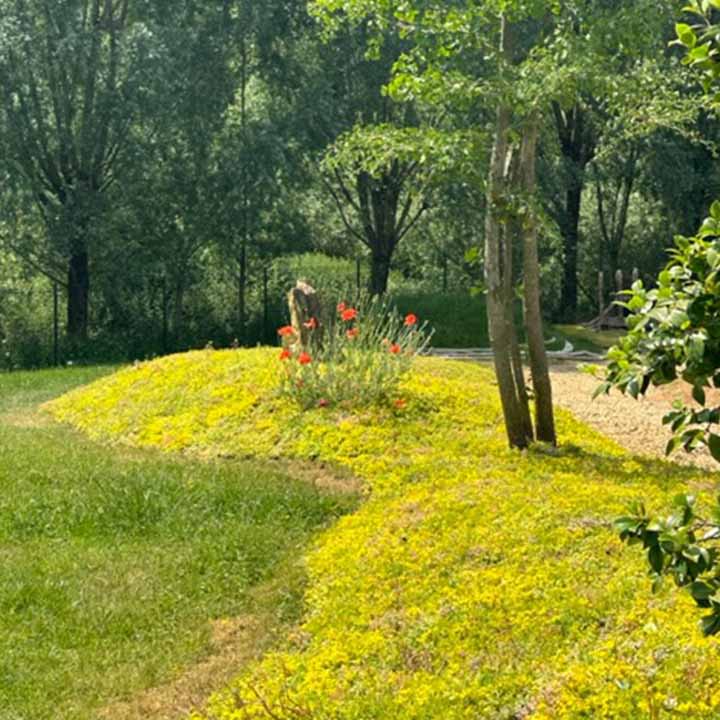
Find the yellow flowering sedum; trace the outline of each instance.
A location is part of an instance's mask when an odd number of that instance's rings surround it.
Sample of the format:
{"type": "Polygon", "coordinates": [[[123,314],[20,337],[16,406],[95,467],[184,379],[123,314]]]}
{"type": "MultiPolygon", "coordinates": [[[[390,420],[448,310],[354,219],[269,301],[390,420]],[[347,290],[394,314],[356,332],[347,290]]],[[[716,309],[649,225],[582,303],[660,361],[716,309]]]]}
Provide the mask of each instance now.
{"type": "Polygon", "coordinates": [[[279,397],[275,351],[195,352],[132,367],[49,404],[52,414],[101,440],[203,454],[313,459],[350,470],[367,484],[368,498],[359,511],[323,533],[306,561],[310,578],[305,620],[285,645],[246,671],[229,690],[212,699],[202,718],[217,720],[268,718],[327,720],[619,719],[720,718],[720,643],[702,638],[684,593],[648,594],[644,558],[633,548],[623,548],[607,522],[638,496],[661,508],[678,491],[708,481],[708,477],[664,463],[633,458],[565,413],[559,414],[564,451],[517,454],[506,449],[492,373],[486,367],[419,359],[404,386],[405,409],[377,409],[350,416],[320,409],[302,413],[279,397]]]}

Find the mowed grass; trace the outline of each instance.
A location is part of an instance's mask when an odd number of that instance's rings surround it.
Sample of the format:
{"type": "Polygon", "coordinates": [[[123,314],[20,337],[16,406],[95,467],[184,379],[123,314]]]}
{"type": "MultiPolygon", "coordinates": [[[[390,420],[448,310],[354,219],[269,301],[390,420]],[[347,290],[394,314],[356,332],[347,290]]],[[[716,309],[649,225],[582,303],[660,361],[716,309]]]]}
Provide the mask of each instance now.
{"type": "Polygon", "coordinates": [[[101,708],[167,682],[211,653],[211,620],[262,613],[266,636],[299,614],[305,571],[297,560],[315,531],[355,506],[351,494],[322,492],[309,483],[296,481],[271,466],[257,463],[191,461],[180,457],[102,447],[53,422],[35,409],[38,403],[109,372],[110,368],[81,368],[33,373],[0,374],[0,682],[0,717],[4,720],[79,720],[95,717],[101,708]]]}
{"type": "Polygon", "coordinates": [[[603,355],[625,335],[625,332],[621,330],[603,330],[597,331],[582,325],[554,325],[551,332],[563,339],[566,339],[573,344],[575,350],[580,350],[592,352],[603,355]]]}
{"type": "Polygon", "coordinates": [[[473,296],[468,292],[463,293],[400,295],[392,299],[401,313],[415,313],[423,322],[427,321],[434,331],[432,346],[439,348],[467,348],[490,347],[485,300],[484,296],[473,296]]]}

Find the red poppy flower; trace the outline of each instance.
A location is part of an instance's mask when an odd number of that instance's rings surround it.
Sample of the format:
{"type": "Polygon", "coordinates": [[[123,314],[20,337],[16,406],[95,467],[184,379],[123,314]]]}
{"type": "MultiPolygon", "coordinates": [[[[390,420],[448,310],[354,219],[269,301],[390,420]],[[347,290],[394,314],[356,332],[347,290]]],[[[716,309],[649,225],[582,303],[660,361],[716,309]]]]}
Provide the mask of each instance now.
{"type": "Polygon", "coordinates": [[[404,399],[399,399],[395,400],[394,404],[397,409],[403,409],[405,408],[407,403],[404,399]]]}
{"type": "Polygon", "coordinates": [[[358,336],[360,332],[359,328],[355,327],[347,331],[347,337],[352,340],[358,336]]]}
{"type": "Polygon", "coordinates": [[[401,353],[402,349],[400,345],[396,343],[392,344],[389,348],[389,352],[396,355],[401,353]]]}
{"type": "Polygon", "coordinates": [[[306,352],[302,352],[298,357],[298,362],[302,365],[306,365],[311,364],[312,360],[311,356],[307,353],[306,352]]]}
{"type": "Polygon", "coordinates": [[[406,316],[404,324],[409,327],[412,326],[416,325],[418,321],[418,319],[416,315],[411,313],[406,316]]]}
{"type": "Polygon", "coordinates": [[[318,402],[318,407],[323,408],[325,408],[329,406],[329,401],[325,399],[320,399],[318,402]]]}
{"type": "Polygon", "coordinates": [[[278,329],[278,335],[284,337],[295,336],[295,331],[292,326],[288,325],[289,326],[284,326],[278,329]]]}
{"type": "Polygon", "coordinates": [[[353,308],[346,308],[341,314],[342,320],[348,322],[353,320],[358,317],[358,311],[353,308]]]}
{"type": "Polygon", "coordinates": [[[338,313],[342,313],[346,310],[347,306],[345,302],[340,302],[337,307],[337,309],[338,313]]]}
{"type": "Polygon", "coordinates": [[[310,320],[304,323],[304,327],[310,330],[314,330],[318,328],[318,323],[315,317],[312,317],[310,320]]]}
{"type": "Polygon", "coordinates": [[[285,350],[284,348],[280,354],[279,360],[284,361],[292,357],[292,354],[290,350],[286,348],[285,350]]]}

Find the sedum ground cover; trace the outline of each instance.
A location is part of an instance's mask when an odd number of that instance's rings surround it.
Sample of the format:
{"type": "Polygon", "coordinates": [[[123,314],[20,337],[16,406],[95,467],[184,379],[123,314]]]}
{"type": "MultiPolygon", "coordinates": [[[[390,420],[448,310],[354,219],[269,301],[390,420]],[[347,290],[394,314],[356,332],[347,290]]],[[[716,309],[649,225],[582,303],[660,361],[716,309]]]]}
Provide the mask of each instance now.
{"type": "MultiPolygon", "coordinates": [[[[259,644],[285,621],[293,622],[299,609],[305,573],[294,562],[314,532],[354,505],[348,497],[323,493],[262,463],[206,463],[160,453],[103,447],[37,413],[36,404],[111,371],[107,369],[79,368],[59,371],[0,374],[0,719],[5,720],[90,720],[105,706],[171,680],[186,667],[205,659],[213,650],[211,621],[262,612],[263,618],[253,639],[259,644]]],[[[119,710],[103,716],[121,720],[126,716],[119,710]]]]}
{"type": "Polygon", "coordinates": [[[717,477],[634,457],[564,413],[559,416],[564,449],[556,453],[537,451],[521,455],[506,450],[493,377],[487,368],[427,359],[418,360],[403,389],[407,407],[343,414],[320,409],[301,414],[277,395],[276,352],[258,350],[235,352],[201,352],[168,358],[123,371],[51,403],[51,413],[97,439],[208,456],[289,457],[314,460],[351,471],[367,485],[367,498],[359,510],[323,532],[306,557],[309,576],[303,620],[285,642],[242,673],[227,691],[217,694],[200,717],[212,720],[251,718],[311,718],[315,720],[431,719],[704,718],[720,716],[720,641],[703,639],[695,625],[697,614],[685,594],[665,590],[650,596],[642,554],[621,545],[607,522],[640,496],[660,508],[678,491],[717,482],[717,477]]]}

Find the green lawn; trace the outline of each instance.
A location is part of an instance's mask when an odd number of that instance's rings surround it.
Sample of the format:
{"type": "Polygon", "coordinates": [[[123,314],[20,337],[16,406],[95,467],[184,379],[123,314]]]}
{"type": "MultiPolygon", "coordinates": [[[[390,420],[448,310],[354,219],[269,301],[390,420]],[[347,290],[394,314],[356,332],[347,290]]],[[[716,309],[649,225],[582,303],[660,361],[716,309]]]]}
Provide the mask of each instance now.
{"type": "Polygon", "coordinates": [[[625,333],[621,330],[606,330],[596,331],[581,325],[553,325],[550,331],[557,337],[565,338],[571,342],[576,350],[581,351],[587,351],[601,354],[605,354],[612,346],[616,344],[625,333]]]}
{"type": "MultiPolygon", "coordinates": [[[[434,331],[432,346],[438,348],[486,348],[490,346],[489,334],[486,313],[486,302],[484,296],[472,296],[468,293],[444,294],[397,295],[393,299],[401,313],[413,312],[433,327],[434,331]]],[[[547,339],[555,338],[555,342],[548,345],[550,350],[559,350],[563,348],[565,340],[571,342],[575,350],[603,354],[619,340],[624,332],[615,330],[603,331],[594,331],[581,325],[553,325],[547,322],[545,328],[547,339]]],[[[516,308],[518,324],[521,324],[522,308],[519,302],[516,308]]]]}
{"type": "Polygon", "coordinates": [[[472,296],[468,293],[398,295],[393,299],[402,314],[411,312],[417,314],[421,321],[426,321],[435,329],[432,345],[438,348],[471,348],[486,347],[490,345],[484,296],[472,296]]]}
{"type": "Polygon", "coordinates": [[[324,493],[264,464],[232,461],[205,463],[148,452],[107,449],[52,423],[35,409],[38,403],[111,370],[79,368],[35,373],[0,374],[0,695],[0,718],[31,720],[84,720],[110,703],[165,682],[209,654],[211,620],[263,612],[269,627],[297,617],[304,579],[300,566],[291,560],[301,555],[314,532],[354,506],[354,496],[324,493]]]}

